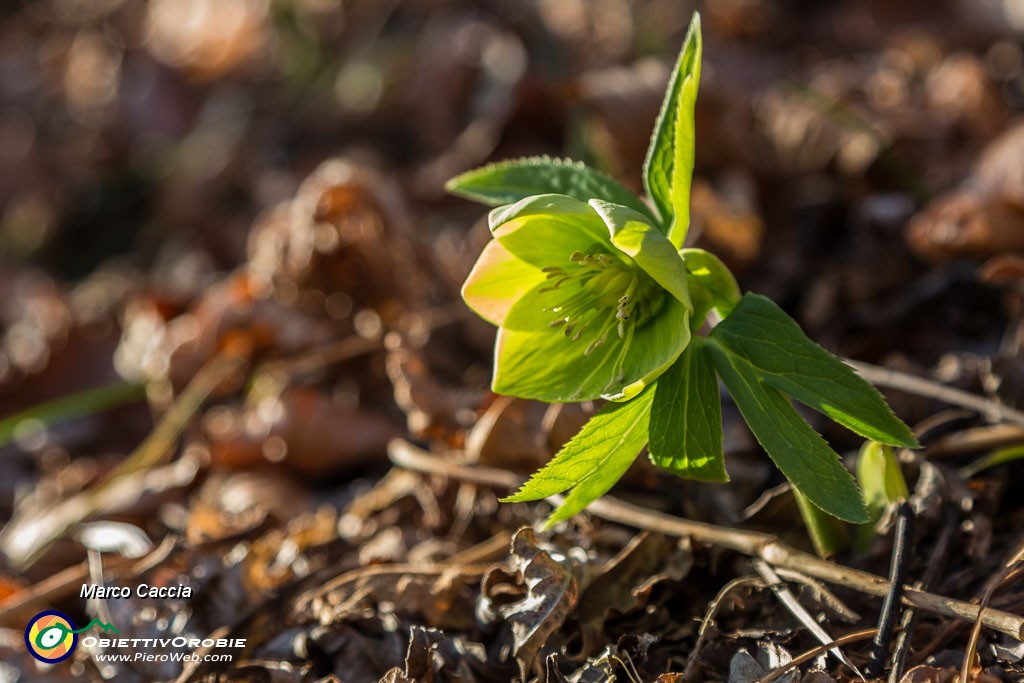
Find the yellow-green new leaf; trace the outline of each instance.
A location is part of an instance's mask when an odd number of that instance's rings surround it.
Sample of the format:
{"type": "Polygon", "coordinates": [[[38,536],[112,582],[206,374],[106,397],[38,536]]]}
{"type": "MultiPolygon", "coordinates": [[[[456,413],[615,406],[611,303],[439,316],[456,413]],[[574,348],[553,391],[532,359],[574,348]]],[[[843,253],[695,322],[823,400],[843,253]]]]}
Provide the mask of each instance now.
{"type": "Polygon", "coordinates": [[[898,461],[890,446],[869,440],[865,442],[859,453],[856,465],[856,475],[864,495],[869,514],[869,522],[858,530],[858,546],[864,553],[868,550],[875,533],[875,526],[889,504],[908,499],[909,491],[898,461]]]}
{"type": "Polygon", "coordinates": [[[572,489],[563,502],[548,518],[548,525],[569,518],[608,491],[626,471],[647,443],[651,407],[656,385],[651,385],[630,401],[608,403],[567,443],[551,461],[529,479],[517,493],[505,499],[504,502],[521,502],[543,499],[572,489]]]}
{"type": "Polygon", "coordinates": [[[653,133],[644,166],[644,182],[646,190],[658,211],[667,235],[677,248],[682,247],[690,221],[689,202],[694,161],[695,117],[695,104],[700,78],[702,45],[700,15],[695,13],[671,77],[653,133]]]}

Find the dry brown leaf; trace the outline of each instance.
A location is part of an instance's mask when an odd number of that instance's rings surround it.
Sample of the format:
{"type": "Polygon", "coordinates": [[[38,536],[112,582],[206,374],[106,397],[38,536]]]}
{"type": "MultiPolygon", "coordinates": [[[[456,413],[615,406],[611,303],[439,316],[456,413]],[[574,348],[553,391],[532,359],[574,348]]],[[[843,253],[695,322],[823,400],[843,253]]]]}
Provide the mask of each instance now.
{"type": "Polygon", "coordinates": [[[312,387],[296,386],[284,390],[280,396],[267,398],[252,406],[220,407],[207,413],[204,423],[213,463],[221,468],[234,469],[271,466],[307,477],[318,477],[343,471],[382,458],[388,441],[400,433],[400,428],[377,412],[339,403],[322,391],[312,387]]]}
{"type": "Polygon", "coordinates": [[[146,19],[149,49],[157,59],[199,80],[206,81],[218,78],[249,62],[264,49],[269,37],[268,1],[264,0],[157,0],[149,3],[146,19]]]}
{"type": "Polygon", "coordinates": [[[692,557],[688,547],[681,549],[678,541],[659,534],[642,532],[603,567],[600,575],[583,591],[578,606],[573,615],[579,622],[583,640],[581,656],[590,656],[597,650],[604,630],[605,620],[614,613],[624,614],[644,603],[654,582],[667,579],[678,580],[683,578],[692,564],[692,557]],[[686,559],[681,563],[671,557],[681,553],[686,559]]]}
{"type": "Polygon", "coordinates": [[[553,558],[549,552],[540,548],[533,530],[527,527],[519,530],[512,539],[512,564],[526,586],[526,594],[519,600],[499,608],[499,613],[511,624],[514,640],[514,655],[517,661],[522,679],[527,681],[529,672],[534,668],[538,655],[550,636],[559,630],[577,603],[579,596],[578,580],[574,570],[567,562],[560,562],[553,558]]]}
{"type": "Polygon", "coordinates": [[[907,234],[907,241],[912,250],[928,260],[941,261],[959,257],[974,258],[989,258],[1003,253],[1024,251],[1024,125],[1024,121],[1018,121],[991,142],[981,153],[969,175],[958,187],[939,196],[911,221],[907,234]]]}

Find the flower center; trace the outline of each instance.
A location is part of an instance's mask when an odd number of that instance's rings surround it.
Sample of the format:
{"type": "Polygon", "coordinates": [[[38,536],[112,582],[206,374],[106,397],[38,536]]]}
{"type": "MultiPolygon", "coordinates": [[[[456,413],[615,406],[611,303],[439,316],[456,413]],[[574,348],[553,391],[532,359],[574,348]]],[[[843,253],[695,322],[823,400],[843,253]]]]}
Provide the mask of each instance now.
{"type": "Polygon", "coordinates": [[[564,334],[572,340],[578,340],[593,331],[594,337],[583,353],[588,355],[607,341],[613,329],[621,339],[629,337],[635,329],[643,326],[655,316],[664,304],[665,292],[643,271],[605,253],[586,254],[578,250],[571,254],[569,267],[552,266],[542,269],[552,283],[539,291],[564,291],[569,295],[558,303],[544,309],[557,315],[549,325],[554,328],[563,328],[564,334]]]}

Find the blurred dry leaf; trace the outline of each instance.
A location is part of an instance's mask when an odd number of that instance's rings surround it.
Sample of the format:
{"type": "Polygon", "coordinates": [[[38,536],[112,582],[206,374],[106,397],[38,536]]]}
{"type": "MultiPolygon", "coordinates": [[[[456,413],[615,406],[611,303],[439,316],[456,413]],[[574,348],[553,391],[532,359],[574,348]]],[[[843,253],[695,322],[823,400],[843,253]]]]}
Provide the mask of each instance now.
{"type": "Polygon", "coordinates": [[[959,123],[976,135],[990,135],[997,132],[1005,122],[1007,115],[1007,108],[996,85],[989,76],[984,61],[975,55],[967,53],[956,53],[949,56],[935,69],[928,74],[925,87],[930,110],[952,122],[959,123]]]}
{"type": "Polygon", "coordinates": [[[481,398],[479,392],[471,391],[443,382],[434,376],[422,353],[408,348],[398,347],[389,350],[386,362],[388,376],[394,388],[395,403],[405,412],[408,431],[413,435],[443,437],[455,431],[479,403],[481,398]]]}
{"type": "Polygon", "coordinates": [[[318,564],[311,562],[310,551],[323,546],[337,538],[337,515],[332,509],[322,507],[288,519],[281,528],[274,528],[252,543],[251,550],[244,561],[244,580],[253,595],[265,598],[320,568],[318,564]]]}
{"type": "Polygon", "coordinates": [[[907,234],[907,243],[918,255],[933,261],[942,261],[954,258],[987,258],[1008,252],[1024,252],[1024,122],[1018,121],[989,144],[982,152],[968,177],[957,187],[942,194],[911,220],[907,234]]]}
{"type": "Polygon", "coordinates": [[[700,228],[700,240],[708,243],[709,248],[729,263],[740,269],[750,266],[760,255],[762,238],[765,230],[763,222],[757,212],[752,179],[734,175],[732,182],[728,183],[724,192],[720,192],[707,183],[699,181],[694,182],[691,201],[694,224],[700,228]]]}
{"type": "Polygon", "coordinates": [[[252,471],[235,473],[213,473],[203,483],[194,497],[188,513],[185,537],[193,546],[245,535],[269,520],[279,524],[297,517],[308,509],[310,503],[306,492],[282,474],[252,471]]]}
{"type": "Polygon", "coordinates": [[[401,191],[393,181],[371,169],[343,159],[333,159],[323,163],[304,180],[293,200],[272,210],[257,221],[250,238],[248,268],[256,282],[272,285],[275,298],[290,306],[302,303],[305,292],[320,293],[321,311],[338,320],[345,320],[364,307],[370,308],[386,323],[393,322],[403,310],[421,308],[427,288],[416,252],[411,218],[401,191]]]}
{"type": "Polygon", "coordinates": [[[592,404],[544,404],[536,401],[498,396],[477,420],[467,435],[465,452],[472,461],[519,472],[531,472],[547,462],[585,423],[595,410],[592,404]]]}
{"type": "Polygon", "coordinates": [[[249,62],[262,52],[269,38],[268,0],[152,0],[149,4],[146,19],[147,47],[157,59],[200,81],[209,81],[222,77],[249,62]]]}
{"type": "Polygon", "coordinates": [[[379,413],[333,400],[330,395],[313,387],[293,386],[283,390],[280,395],[263,398],[251,406],[222,406],[207,412],[204,421],[213,464],[227,469],[273,466],[307,477],[321,477],[363,465],[383,457],[387,443],[400,433],[400,428],[379,413]]]}

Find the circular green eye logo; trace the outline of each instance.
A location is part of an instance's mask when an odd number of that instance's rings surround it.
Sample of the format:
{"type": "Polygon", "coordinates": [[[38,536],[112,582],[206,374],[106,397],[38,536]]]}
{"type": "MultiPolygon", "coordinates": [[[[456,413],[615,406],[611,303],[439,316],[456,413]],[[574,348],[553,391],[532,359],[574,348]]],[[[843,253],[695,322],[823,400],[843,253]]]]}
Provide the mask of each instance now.
{"type": "Polygon", "coordinates": [[[78,637],[73,624],[68,616],[58,611],[45,611],[34,616],[25,629],[25,642],[29,653],[38,660],[48,663],[56,663],[68,658],[72,653],[78,642],[78,637]]]}

